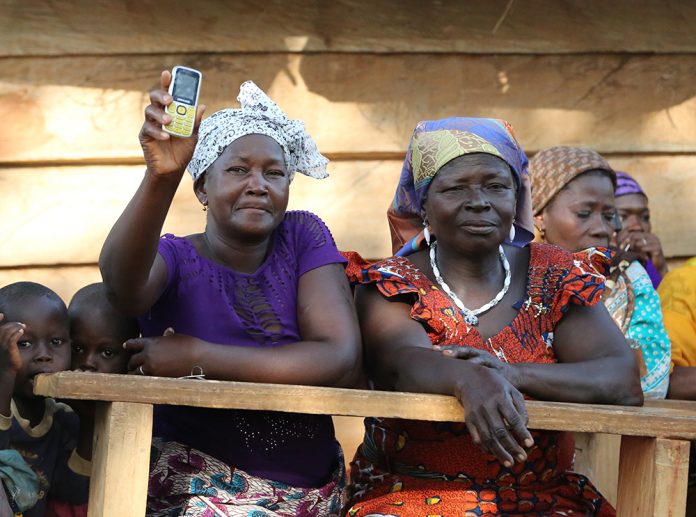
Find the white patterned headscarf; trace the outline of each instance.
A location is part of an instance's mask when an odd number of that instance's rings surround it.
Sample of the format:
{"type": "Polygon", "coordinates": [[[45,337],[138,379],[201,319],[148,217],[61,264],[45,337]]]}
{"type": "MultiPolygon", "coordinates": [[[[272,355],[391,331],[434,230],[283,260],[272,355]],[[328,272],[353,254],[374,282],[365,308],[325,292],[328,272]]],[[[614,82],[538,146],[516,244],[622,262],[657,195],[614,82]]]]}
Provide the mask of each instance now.
{"type": "Polygon", "coordinates": [[[278,106],[252,81],[246,81],[241,86],[237,99],[241,105],[241,109],[226,109],[219,111],[202,121],[199,130],[198,142],[191,160],[187,168],[195,182],[223,152],[227,146],[240,137],[251,134],[261,134],[273,138],[283,150],[291,181],[296,172],[319,179],[327,177],[326,167],[329,161],[318,150],[314,140],[306,131],[302,121],[289,119],[278,106]]]}

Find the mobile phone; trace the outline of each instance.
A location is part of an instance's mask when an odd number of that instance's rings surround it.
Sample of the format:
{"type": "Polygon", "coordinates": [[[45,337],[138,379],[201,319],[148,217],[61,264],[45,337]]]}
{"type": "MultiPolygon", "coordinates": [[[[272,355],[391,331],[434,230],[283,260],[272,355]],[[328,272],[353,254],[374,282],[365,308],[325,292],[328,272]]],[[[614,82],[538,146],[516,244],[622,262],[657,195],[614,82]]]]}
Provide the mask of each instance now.
{"type": "Polygon", "coordinates": [[[201,72],[193,69],[181,66],[175,66],[172,70],[172,78],[169,87],[169,93],[173,100],[166,108],[166,112],[173,118],[170,123],[162,126],[162,129],[169,134],[179,137],[189,137],[192,135],[202,78],[201,72]]]}

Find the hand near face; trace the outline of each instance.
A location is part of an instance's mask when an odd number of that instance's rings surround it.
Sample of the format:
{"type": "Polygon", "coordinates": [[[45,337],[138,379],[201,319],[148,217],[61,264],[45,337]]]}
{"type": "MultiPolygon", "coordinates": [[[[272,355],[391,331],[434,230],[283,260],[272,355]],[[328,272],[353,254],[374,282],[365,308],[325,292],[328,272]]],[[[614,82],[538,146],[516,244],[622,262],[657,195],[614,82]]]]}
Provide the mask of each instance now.
{"type": "Polygon", "coordinates": [[[133,354],[128,364],[128,372],[132,374],[165,377],[181,377],[189,375],[196,364],[196,348],[201,342],[196,338],[182,334],[175,334],[172,328],[166,329],[163,336],[147,338],[137,338],[128,340],[124,344],[124,348],[133,354]]]}
{"type": "Polygon", "coordinates": [[[509,381],[494,369],[482,364],[489,361],[481,356],[482,363],[458,383],[455,394],[464,408],[466,424],[474,443],[478,445],[485,451],[493,455],[507,467],[511,467],[516,462],[524,462],[528,458],[523,447],[531,447],[535,442],[526,426],[528,419],[523,396],[509,381]]]}
{"type": "MultiPolygon", "coordinates": [[[[1,371],[15,374],[21,370],[22,366],[22,361],[18,346],[18,344],[25,330],[25,325],[18,322],[8,322],[0,325],[0,367],[1,371]]],[[[4,320],[4,315],[0,314],[0,321],[4,320]]]]}
{"type": "Polygon", "coordinates": [[[666,260],[663,253],[661,243],[658,237],[652,233],[640,232],[631,232],[624,236],[618,246],[623,250],[628,249],[637,253],[646,261],[651,260],[656,268],[662,275],[666,274],[666,260]]]}
{"type": "Polygon", "coordinates": [[[192,136],[187,138],[174,137],[163,131],[161,126],[171,122],[171,116],[165,112],[165,108],[172,102],[172,98],[168,91],[171,80],[171,72],[163,71],[161,75],[161,88],[150,92],[150,103],[145,109],[145,119],[139,135],[140,141],[148,171],[157,176],[165,176],[183,172],[191,159],[198,139],[198,130],[205,109],[205,105],[199,105],[194,124],[194,130],[192,136]]]}

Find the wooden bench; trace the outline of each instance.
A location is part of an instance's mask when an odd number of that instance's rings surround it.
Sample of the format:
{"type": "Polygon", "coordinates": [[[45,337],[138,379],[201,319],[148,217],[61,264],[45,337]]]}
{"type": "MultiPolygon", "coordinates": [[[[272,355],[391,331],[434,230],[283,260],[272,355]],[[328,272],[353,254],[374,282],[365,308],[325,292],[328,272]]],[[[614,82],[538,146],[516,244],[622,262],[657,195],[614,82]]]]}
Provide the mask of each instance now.
{"type": "MultiPolygon", "coordinates": [[[[598,433],[574,433],[576,454],[574,470],[589,477],[593,483],[610,502],[615,505],[617,501],[620,459],[621,436],[617,435],[598,433]]],[[[678,412],[686,411],[691,414],[696,414],[696,401],[670,400],[646,400],[645,406],[665,408],[678,412]]]]}
{"type": "MultiPolygon", "coordinates": [[[[37,376],[34,389],[37,394],[64,399],[99,400],[96,417],[89,516],[121,517],[145,515],[152,424],[153,404],[163,404],[232,409],[266,410],[333,415],[390,417],[436,421],[464,421],[463,408],[452,396],[282,385],[192,380],[70,372],[37,376]]],[[[527,403],[530,428],[536,429],[621,435],[620,470],[618,485],[618,515],[628,517],[659,516],[683,516],[685,511],[690,440],[696,439],[696,412],[662,407],[629,407],[531,401],[527,403]]]]}

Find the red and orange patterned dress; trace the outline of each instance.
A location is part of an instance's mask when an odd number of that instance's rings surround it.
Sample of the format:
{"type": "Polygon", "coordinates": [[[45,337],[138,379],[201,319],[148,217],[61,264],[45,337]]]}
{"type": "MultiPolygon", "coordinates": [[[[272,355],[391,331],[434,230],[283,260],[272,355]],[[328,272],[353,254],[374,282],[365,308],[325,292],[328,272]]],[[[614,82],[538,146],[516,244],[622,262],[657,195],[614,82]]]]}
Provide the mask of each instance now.
{"type": "MultiPolygon", "coordinates": [[[[351,465],[350,505],[347,515],[356,517],[375,516],[542,516],[615,515],[614,510],[584,476],[571,472],[575,445],[571,433],[532,431],[536,445],[529,449],[526,463],[507,468],[493,457],[474,445],[464,424],[368,418],[365,422],[365,437],[351,465]]],[[[409,316],[424,326],[433,344],[468,346],[487,351],[506,362],[556,363],[553,344],[555,327],[571,305],[592,305],[599,303],[604,286],[603,273],[609,265],[609,254],[598,250],[572,254],[550,245],[532,243],[530,247],[530,260],[525,298],[518,303],[519,312],[512,322],[499,333],[484,342],[475,327],[468,327],[451,299],[405,257],[393,257],[370,265],[353,255],[347,270],[352,283],[374,284],[385,297],[410,296],[414,302],[409,316]]]]}

